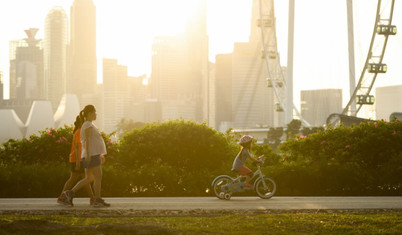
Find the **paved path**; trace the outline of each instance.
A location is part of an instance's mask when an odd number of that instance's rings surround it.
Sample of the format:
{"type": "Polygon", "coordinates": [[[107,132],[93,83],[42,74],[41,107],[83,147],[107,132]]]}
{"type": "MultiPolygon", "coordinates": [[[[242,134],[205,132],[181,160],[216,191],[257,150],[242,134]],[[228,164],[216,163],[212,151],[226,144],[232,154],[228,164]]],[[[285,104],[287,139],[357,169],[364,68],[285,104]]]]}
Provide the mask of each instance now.
{"type": "MultiPolygon", "coordinates": [[[[232,197],[230,201],[220,200],[214,197],[134,197],[130,198],[104,198],[113,205],[109,208],[102,208],[102,210],[162,210],[301,210],[306,209],[310,210],[329,209],[402,209],[402,197],[275,197],[265,200],[255,197],[232,197]]],[[[58,205],[55,198],[37,198],[33,199],[25,198],[12,199],[0,198],[0,211],[17,211],[54,210],[52,211],[65,210],[99,210],[99,208],[95,208],[89,207],[89,198],[74,198],[74,207],[70,207],[58,205]]]]}

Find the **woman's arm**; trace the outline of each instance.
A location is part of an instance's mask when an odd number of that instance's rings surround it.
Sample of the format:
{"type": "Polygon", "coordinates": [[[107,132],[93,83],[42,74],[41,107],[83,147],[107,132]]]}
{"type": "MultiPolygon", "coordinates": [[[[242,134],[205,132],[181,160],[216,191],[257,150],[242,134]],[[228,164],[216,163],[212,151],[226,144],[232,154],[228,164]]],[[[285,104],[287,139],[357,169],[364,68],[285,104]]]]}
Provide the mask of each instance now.
{"type": "Polygon", "coordinates": [[[90,153],[90,132],[92,127],[88,127],[90,128],[85,129],[85,141],[86,139],[85,143],[86,153],[85,159],[87,163],[90,163],[91,158],[90,153]]]}
{"type": "Polygon", "coordinates": [[[75,153],[76,165],[75,169],[78,170],[80,169],[81,158],[80,143],[75,143],[75,153]]]}

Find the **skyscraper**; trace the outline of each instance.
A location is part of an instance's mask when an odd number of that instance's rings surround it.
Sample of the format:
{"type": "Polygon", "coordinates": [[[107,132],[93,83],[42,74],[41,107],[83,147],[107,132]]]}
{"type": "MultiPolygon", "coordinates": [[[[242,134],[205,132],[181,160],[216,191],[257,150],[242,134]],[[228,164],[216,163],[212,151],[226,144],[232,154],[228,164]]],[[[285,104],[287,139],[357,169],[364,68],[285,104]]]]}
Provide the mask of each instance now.
{"type": "Polygon", "coordinates": [[[66,54],[68,35],[67,20],[67,16],[62,7],[55,7],[50,10],[46,17],[45,23],[44,52],[44,78],[46,99],[50,101],[54,112],[56,110],[62,97],[66,92],[66,54]]]}
{"type": "Polygon", "coordinates": [[[35,38],[36,34],[39,29],[31,28],[25,31],[27,38],[19,40],[10,41],[10,99],[26,100],[29,99],[45,99],[44,92],[43,65],[43,59],[42,40],[35,38]]]}
{"type": "Polygon", "coordinates": [[[165,36],[156,37],[153,46],[151,85],[153,88],[153,94],[156,99],[161,102],[162,112],[162,120],[180,118],[201,122],[207,120],[208,110],[208,55],[208,37],[206,33],[206,4],[205,0],[200,0],[195,3],[194,11],[189,20],[186,30],[183,35],[171,36],[165,36]]]}
{"type": "Polygon", "coordinates": [[[74,0],[71,10],[71,24],[70,22],[71,30],[70,29],[71,37],[69,49],[70,50],[69,54],[71,62],[71,74],[67,85],[69,94],[70,93],[76,94],[80,100],[80,104],[83,105],[82,98],[88,94],[93,94],[96,92],[97,82],[97,68],[96,45],[96,8],[92,0],[74,0]]]}
{"type": "Polygon", "coordinates": [[[128,98],[128,92],[129,90],[128,83],[127,66],[118,65],[117,60],[113,59],[103,59],[103,73],[104,107],[103,117],[104,119],[104,130],[107,134],[116,130],[116,126],[121,119],[126,117],[129,99],[128,98]]]}

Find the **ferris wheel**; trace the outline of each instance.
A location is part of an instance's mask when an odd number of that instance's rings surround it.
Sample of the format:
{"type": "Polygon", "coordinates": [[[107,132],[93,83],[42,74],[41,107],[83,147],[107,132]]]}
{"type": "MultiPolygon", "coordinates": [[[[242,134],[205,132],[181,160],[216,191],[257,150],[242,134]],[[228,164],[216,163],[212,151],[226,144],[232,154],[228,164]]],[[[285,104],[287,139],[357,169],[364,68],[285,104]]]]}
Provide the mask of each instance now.
{"type": "Polygon", "coordinates": [[[351,96],[349,101],[341,114],[332,114],[327,120],[327,124],[339,124],[342,118],[349,116],[355,117],[364,105],[373,105],[375,100],[373,95],[370,94],[371,91],[378,75],[387,72],[387,66],[383,61],[384,56],[389,36],[396,35],[397,31],[396,26],[392,24],[394,5],[395,0],[378,0],[373,32],[370,45],[368,51],[367,56],[358,81],[351,96]]]}
{"type": "Polygon", "coordinates": [[[262,46],[261,57],[265,62],[265,66],[268,72],[268,77],[266,78],[267,86],[274,90],[275,98],[275,112],[290,112],[291,117],[293,117],[293,113],[302,121],[304,125],[309,127],[311,125],[305,120],[304,120],[297,108],[293,103],[293,99],[288,97],[289,95],[288,89],[293,89],[287,86],[285,71],[286,71],[280,64],[280,60],[277,46],[276,21],[274,7],[274,0],[259,0],[259,19],[257,20],[257,24],[260,29],[262,46]]]}

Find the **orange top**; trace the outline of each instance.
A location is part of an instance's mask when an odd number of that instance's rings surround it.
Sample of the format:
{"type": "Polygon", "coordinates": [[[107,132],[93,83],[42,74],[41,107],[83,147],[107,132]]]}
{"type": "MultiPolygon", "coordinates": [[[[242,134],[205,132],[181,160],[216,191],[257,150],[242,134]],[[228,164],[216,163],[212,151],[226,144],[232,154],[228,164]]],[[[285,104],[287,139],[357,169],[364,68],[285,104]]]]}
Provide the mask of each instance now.
{"type": "Polygon", "coordinates": [[[78,129],[74,134],[73,136],[72,145],[69,157],[69,162],[72,163],[76,162],[78,159],[78,161],[82,160],[80,159],[82,148],[80,134],[81,129],[78,129]],[[77,160],[76,156],[76,145],[79,145],[79,151],[78,156],[79,156],[77,160]]]}

